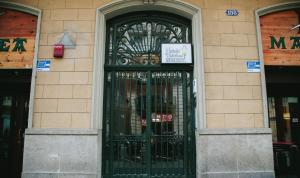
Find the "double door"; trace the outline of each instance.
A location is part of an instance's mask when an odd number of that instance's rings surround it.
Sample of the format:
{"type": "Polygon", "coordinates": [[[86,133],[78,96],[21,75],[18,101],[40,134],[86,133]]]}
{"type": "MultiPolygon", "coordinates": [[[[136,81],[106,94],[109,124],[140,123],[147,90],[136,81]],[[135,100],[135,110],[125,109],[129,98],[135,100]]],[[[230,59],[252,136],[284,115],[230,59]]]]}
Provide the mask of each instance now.
{"type": "Polygon", "coordinates": [[[273,139],[274,161],[275,171],[278,177],[282,176],[295,175],[293,176],[300,175],[299,167],[300,161],[300,152],[299,148],[300,144],[300,106],[299,102],[300,97],[296,96],[288,96],[290,97],[282,96],[276,96],[272,97],[268,97],[269,111],[270,127],[272,128],[273,134],[272,133],[273,139]]]}
{"type": "Polygon", "coordinates": [[[190,177],[194,177],[195,173],[194,112],[194,103],[192,91],[192,70],[134,70],[106,71],[105,80],[105,94],[103,132],[103,173],[104,177],[190,177]]]}
{"type": "Polygon", "coordinates": [[[29,100],[30,80],[30,74],[31,70],[25,70],[21,71],[13,70],[2,70],[0,73],[0,139],[0,165],[1,177],[6,178],[21,178],[23,152],[24,138],[25,127],[27,128],[29,100]]]}

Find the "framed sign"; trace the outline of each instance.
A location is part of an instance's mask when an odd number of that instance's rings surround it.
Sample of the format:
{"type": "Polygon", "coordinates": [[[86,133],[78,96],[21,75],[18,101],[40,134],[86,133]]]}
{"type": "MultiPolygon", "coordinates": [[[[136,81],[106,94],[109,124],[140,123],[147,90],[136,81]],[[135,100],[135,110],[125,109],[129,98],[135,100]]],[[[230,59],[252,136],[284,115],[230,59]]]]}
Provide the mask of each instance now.
{"type": "Polygon", "coordinates": [[[260,66],[260,61],[247,61],[247,71],[250,72],[260,72],[261,71],[260,66]]]}
{"type": "Polygon", "coordinates": [[[260,17],[261,32],[264,61],[264,64],[270,66],[300,66],[300,8],[296,9],[276,12],[265,15],[260,17]]]}
{"type": "Polygon", "coordinates": [[[38,18],[37,16],[14,10],[1,8],[0,13],[0,69],[25,69],[32,68],[34,59],[34,55],[36,32],[38,18]]]}
{"type": "Polygon", "coordinates": [[[49,60],[41,60],[37,61],[37,67],[36,65],[37,71],[45,71],[43,72],[47,71],[51,71],[50,70],[51,61],[49,60]]]}
{"type": "Polygon", "coordinates": [[[227,11],[225,12],[227,16],[238,16],[239,14],[239,13],[237,9],[227,9],[229,10],[225,10],[227,11]]]}
{"type": "Polygon", "coordinates": [[[192,51],[191,44],[183,43],[171,43],[169,44],[162,44],[161,57],[161,63],[164,64],[192,64],[192,51]]]}

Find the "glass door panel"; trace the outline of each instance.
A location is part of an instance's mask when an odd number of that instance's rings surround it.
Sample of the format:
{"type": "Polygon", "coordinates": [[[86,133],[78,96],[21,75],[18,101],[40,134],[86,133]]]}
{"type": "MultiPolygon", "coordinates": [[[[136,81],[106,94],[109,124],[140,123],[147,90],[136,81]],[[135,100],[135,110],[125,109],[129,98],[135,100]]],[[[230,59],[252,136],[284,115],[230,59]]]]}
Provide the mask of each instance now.
{"type": "Polygon", "coordinates": [[[10,96],[0,96],[0,166],[1,172],[7,172],[5,171],[9,170],[9,166],[11,146],[11,126],[12,118],[11,120],[12,102],[12,97],[10,96]]]}
{"type": "Polygon", "coordinates": [[[268,102],[269,116],[270,126],[272,129],[273,146],[274,154],[274,163],[276,175],[294,175],[297,171],[297,160],[300,160],[299,156],[300,136],[300,114],[300,110],[299,97],[287,97],[278,96],[274,97],[268,97],[268,102]]]}

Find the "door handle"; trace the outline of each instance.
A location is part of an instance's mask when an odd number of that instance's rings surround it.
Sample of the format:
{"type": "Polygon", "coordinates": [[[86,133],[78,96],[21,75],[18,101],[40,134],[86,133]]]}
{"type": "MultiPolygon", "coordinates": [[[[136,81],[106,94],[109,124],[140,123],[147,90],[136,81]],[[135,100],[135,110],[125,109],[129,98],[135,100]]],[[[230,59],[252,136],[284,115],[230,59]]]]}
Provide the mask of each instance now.
{"type": "Polygon", "coordinates": [[[22,140],[21,142],[22,139],[21,137],[23,136],[21,136],[22,132],[21,129],[19,129],[17,135],[18,133],[17,138],[17,144],[21,144],[22,140]]]}

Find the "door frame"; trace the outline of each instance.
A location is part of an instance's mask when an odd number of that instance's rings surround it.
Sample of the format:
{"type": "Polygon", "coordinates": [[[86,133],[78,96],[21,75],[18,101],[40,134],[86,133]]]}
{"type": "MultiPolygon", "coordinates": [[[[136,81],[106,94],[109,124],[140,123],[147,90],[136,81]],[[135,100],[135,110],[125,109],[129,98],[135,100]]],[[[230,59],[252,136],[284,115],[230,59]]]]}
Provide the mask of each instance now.
{"type": "MultiPolygon", "coordinates": [[[[103,116],[104,82],[104,68],[105,58],[106,20],[119,15],[130,12],[152,10],[174,13],[190,19],[192,22],[192,41],[194,49],[193,51],[194,61],[194,77],[197,81],[196,87],[197,93],[195,93],[196,98],[195,119],[196,148],[198,147],[197,140],[199,130],[206,127],[205,115],[205,99],[204,76],[203,42],[202,31],[202,22],[201,9],[185,2],[177,0],[157,0],[153,1],[139,0],[119,0],[109,3],[96,9],[96,15],[95,44],[94,50],[93,73],[92,110],[91,115],[91,128],[98,129],[98,163],[97,167],[98,173],[98,177],[101,177],[102,171],[101,172],[102,164],[102,126],[103,116]]],[[[196,162],[196,169],[200,169],[198,164],[196,162]]]]}
{"type": "MultiPolygon", "coordinates": [[[[22,170],[22,164],[23,162],[21,156],[23,157],[24,149],[24,137],[22,138],[21,134],[25,134],[23,128],[27,127],[26,119],[27,120],[28,109],[25,111],[25,103],[29,101],[29,96],[30,84],[29,84],[31,77],[31,69],[28,69],[28,71],[22,72],[25,71],[21,69],[19,70],[4,71],[5,73],[9,73],[11,78],[7,80],[2,80],[9,87],[0,88],[1,96],[10,96],[12,103],[10,113],[10,123],[11,121],[10,128],[9,148],[10,152],[7,160],[8,161],[8,172],[10,176],[21,176],[22,170]],[[18,77],[12,73],[16,71],[21,72],[20,76],[26,76],[26,78],[18,81],[13,80],[18,77]],[[8,83],[7,81],[13,81],[8,83]],[[27,114],[24,114],[24,110],[27,114]],[[13,121],[16,124],[12,124],[13,121]]],[[[6,69],[9,70],[11,69],[6,69]]]]}
{"type": "Polygon", "coordinates": [[[260,71],[261,77],[261,84],[262,90],[263,106],[264,124],[264,128],[269,128],[269,124],[268,107],[267,94],[266,81],[264,65],[264,58],[262,42],[262,38],[260,24],[260,16],[267,15],[267,14],[276,12],[298,8],[300,8],[300,2],[288,2],[286,3],[282,3],[273,5],[266,7],[260,8],[255,11],[256,29],[257,38],[258,52],[260,64],[261,72],[260,71]]]}
{"type": "Polygon", "coordinates": [[[37,16],[37,21],[35,41],[34,54],[33,62],[32,66],[32,70],[30,92],[29,106],[28,117],[28,129],[31,129],[33,126],[33,115],[34,101],[35,95],[36,75],[36,65],[38,56],[39,46],[40,37],[41,25],[41,10],[36,8],[18,3],[8,2],[4,1],[0,1],[0,7],[3,8],[20,11],[23,12],[36,16],[37,16]]]}

